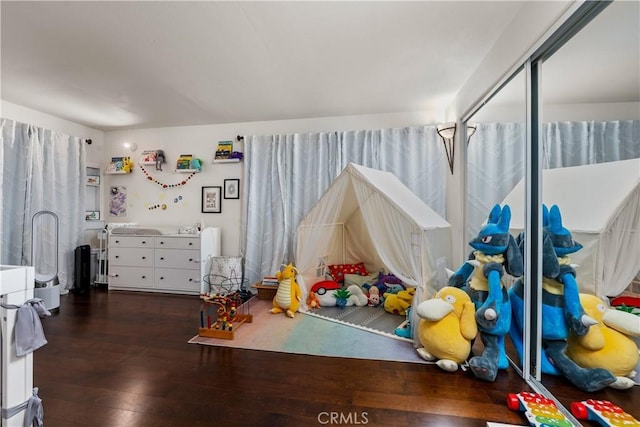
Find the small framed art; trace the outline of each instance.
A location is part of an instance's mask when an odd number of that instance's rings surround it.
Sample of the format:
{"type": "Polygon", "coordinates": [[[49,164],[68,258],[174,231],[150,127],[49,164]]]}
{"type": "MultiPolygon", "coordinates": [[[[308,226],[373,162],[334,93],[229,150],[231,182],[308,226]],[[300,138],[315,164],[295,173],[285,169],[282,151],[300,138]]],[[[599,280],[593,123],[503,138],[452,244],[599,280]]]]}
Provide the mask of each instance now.
{"type": "Polygon", "coordinates": [[[85,220],[89,221],[92,220],[100,220],[100,212],[98,211],[86,211],[85,214],[85,220]]]}
{"type": "Polygon", "coordinates": [[[86,178],[87,179],[86,184],[92,186],[96,186],[100,185],[100,176],[98,175],[87,175],[86,178]]]}
{"type": "Polygon", "coordinates": [[[224,179],[224,199],[239,199],[239,191],[240,179],[224,179]]]}
{"type": "Polygon", "coordinates": [[[202,186],[202,204],[201,213],[221,213],[222,186],[202,186]]]}

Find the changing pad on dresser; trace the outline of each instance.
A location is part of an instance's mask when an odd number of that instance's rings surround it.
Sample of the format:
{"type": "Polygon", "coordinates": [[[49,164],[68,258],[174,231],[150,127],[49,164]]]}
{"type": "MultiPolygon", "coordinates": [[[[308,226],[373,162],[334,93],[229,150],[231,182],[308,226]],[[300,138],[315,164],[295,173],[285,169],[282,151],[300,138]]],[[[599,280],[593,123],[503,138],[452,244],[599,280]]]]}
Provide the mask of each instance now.
{"type": "Polygon", "coordinates": [[[163,233],[156,229],[143,228],[125,227],[116,227],[111,230],[111,234],[124,235],[162,235],[163,233]]]}

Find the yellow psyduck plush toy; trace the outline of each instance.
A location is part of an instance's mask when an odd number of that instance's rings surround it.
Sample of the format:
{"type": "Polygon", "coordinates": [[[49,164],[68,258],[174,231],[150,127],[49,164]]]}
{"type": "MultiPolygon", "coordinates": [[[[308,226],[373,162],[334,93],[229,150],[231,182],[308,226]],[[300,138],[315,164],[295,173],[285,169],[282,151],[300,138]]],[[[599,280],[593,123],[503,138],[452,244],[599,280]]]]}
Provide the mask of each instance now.
{"type": "Polygon", "coordinates": [[[437,292],[432,299],[421,302],[417,307],[417,315],[421,318],[418,325],[418,337],[423,347],[417,349],[419,356],[428,361],[436,360],[436,365],[445,371],[454,372],[458,369],[458,365],[464,362],[469,356],[471,349],[471,341],[476,337],[478,330],[475,318],[475,306],[466,292],[456,287],[446,286],[437,292]]]}
{"type": "Polygon", "coordinates": [[[585,368],[602,368],[608,370],[617,377],[616,381],[608,386],[618,389],[628,389],[635,385],[634,379],[640,358],[638,346],[630,337],[640,337],[640,316],[610,308],[599,298],[593,295],[585,294],[580,294],[580,301],[587,315],[596,320],[597,324],[590,327],[589,331],[583,336],[578,336],[572,332],[568,338],[566,350],[567,356],[579,365],[585,368]]]}
{"type": "Polygon", "coordinates": [[[279,283],[276,294],[273,299],[273,306],[270,312],[274,314],[279,313],[285,313],[287,317],[293,318],[296,311],[298,311],[299,306],[302,299],[302,292],[296,280],[297,271],[291,262],[281,271],[276,272],[276,277],[279,283]]]}

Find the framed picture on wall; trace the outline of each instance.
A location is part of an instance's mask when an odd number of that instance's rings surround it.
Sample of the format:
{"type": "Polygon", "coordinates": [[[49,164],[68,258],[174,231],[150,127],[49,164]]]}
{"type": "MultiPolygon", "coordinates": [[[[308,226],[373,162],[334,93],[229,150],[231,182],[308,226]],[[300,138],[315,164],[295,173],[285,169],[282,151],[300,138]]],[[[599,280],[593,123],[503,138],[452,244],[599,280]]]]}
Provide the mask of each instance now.
{"type": "Polygon", "coordinates": [[[100,185],[100,176],[98,175],[88,175],[86,177],[87,180],[85,185],[96,186],[100,185]]]}
{"type": "Polygon", "coordinates": [[[94,220],[100,220],[100,212],[98,211],[86,211],[85,214],[85,220],[89,221],[94,220]]]}
{"type": "Polygon", "coordinates": [[[222,186],[202,186],[202,204],[201,213],[221,213],[222,186]]]}
{"type": "Polygon", "coordinates": [[[239,199],[239,191],[240,179],[224,179],[224,199],[239,199]]]}

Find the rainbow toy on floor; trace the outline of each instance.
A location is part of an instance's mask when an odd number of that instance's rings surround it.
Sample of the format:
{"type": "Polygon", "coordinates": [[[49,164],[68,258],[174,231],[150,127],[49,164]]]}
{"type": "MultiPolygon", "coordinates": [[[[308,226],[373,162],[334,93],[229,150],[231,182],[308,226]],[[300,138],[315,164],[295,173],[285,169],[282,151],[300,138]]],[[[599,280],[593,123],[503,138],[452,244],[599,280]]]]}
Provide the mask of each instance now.
{"type": "Polygon", "coordinates": [[[549,426],[566,427],[573,427],[573,425],[558,409],[554,401],[536,393],[528,392],[522,392],[515,394],[508,394],[507,399],[507,406],[512,410],[519,411],[523,411],[531,426],[536,427],[545,427],[549,426]]]}
{"type": "Polygon", "coordinates": [[[611,426],[633,426],[640,427],[640,421],[639,421],[619,407],[608,401],[602,400],[597,400],[589,399],[589,400],[571,403],[571,412],[577,419],[594,421],[604,427],[611,426]]]}

